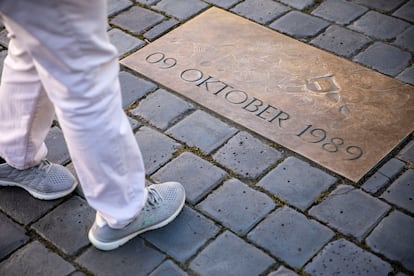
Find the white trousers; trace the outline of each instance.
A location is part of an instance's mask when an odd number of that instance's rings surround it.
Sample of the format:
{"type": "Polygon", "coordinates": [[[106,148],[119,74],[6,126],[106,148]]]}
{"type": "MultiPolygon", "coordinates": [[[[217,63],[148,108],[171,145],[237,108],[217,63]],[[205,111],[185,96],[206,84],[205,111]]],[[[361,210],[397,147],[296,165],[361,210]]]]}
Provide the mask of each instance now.
{"type": "Polygon", "coordinates": [[[35,165],[45,158],[47,151],[44,141],[49,130],[55,113],[64,134],[72,160],[88,203],[114,228],[121,228],[130,222],[139,212],[145,204],[147,193],[145,189],[145,175],[142,157],[128,120],[122,108],[120,88],[118,77],[119,68],[117,52],[114,46],[110,43],[106,30],[107,25],[106,0],[57,0],[0,0],[0,16],[9,33],[10,41],[7,57],[4,62],[0,92],[0,155],[11,165],[19,169],[24,169],[35,165]]]}

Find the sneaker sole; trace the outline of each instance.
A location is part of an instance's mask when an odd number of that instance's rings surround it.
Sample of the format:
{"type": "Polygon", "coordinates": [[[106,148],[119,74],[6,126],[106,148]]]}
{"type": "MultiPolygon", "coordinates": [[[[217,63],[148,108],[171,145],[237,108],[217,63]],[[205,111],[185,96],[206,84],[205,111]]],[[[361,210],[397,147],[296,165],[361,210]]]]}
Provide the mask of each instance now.
{"type": "Polygon", "coordinates": [[[179,215],[183,208],[185,204],[185,195],[180,205],[180,206],[175,213],[165,220],[160,222],[159,223],[130,234],[121,239],[110,242],[104,242],[97,240],[94,236],[91,229],[90,232],[89,230],[88,237],[90,241],[96,248],[100,250],[107,251],[113,250],[123,245],[140,234],[141,234],[148,231],[157,229],[162,227],[165,226],[171,222],[179,215]]]}
{"type": "Polygon", "coordinates": [[[51,200],[58,199],[70,194],[71,193],[75,190],[78,184],[76,180],[72,187],[68,190],[63,191],[54,193],[42,193],[15,182],[0,180],[0,186],[17,187],[21,188],[28,192],[30,194],[35,198],[42,200],[51,200]]]}

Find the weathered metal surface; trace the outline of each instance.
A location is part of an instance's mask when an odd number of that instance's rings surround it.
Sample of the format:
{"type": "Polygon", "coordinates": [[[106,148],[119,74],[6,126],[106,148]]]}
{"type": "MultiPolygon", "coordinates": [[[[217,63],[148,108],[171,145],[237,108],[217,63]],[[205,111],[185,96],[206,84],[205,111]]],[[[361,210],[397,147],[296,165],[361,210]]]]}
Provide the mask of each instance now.
{"type": "Polygon", "coordinates": [[[216,8],[212,8],[121,61],[121,63],[154,81],[267,138],[298,153],[351,180],[357,182],[406,137],[414,130],[414,88],[356,64],[305,44],[232,14],[216,8]]]}

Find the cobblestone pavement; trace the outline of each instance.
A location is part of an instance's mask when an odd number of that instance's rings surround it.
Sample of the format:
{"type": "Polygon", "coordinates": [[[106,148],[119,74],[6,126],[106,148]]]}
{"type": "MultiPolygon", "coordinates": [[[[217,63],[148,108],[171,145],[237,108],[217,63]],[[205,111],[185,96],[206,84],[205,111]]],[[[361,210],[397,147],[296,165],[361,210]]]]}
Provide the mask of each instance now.
{"type": "MultiPolygon", "coordinates": [[[[413,133],[368,176],[356,184],[323,169],[313,163],[222,118],[131,72],[122,71],[120,75],[123,91],[123,103],[145,158],[148,182],[158,182],[172,179],[181,181],[187,190],[188,198],[182,214],[165,228],[141,235],[119,249],[105,253],[92,248],[87,239],[87,232],[94,218],[94,212],[83,199],[80,191],[63,199],[49,202],[36,200],[17,188],[0,188],[0,275],[273,275],[414,275],[414,138],[413,133]]],[[[401,81],[414,85],[414,0],[325,0],[242,0],[108,0],[108,30],[111,40],[119,50],[120,58],[130,54],[212,6],[217,6],[299,40],[378,71],[401,81]]],[[[55,124],[47,139],[50,160],[63,164],[73,170],[61,130],[55,124]]],[[[0,32],[1,55],[3,60],[8,48],[5,29],[0,32]]]]}

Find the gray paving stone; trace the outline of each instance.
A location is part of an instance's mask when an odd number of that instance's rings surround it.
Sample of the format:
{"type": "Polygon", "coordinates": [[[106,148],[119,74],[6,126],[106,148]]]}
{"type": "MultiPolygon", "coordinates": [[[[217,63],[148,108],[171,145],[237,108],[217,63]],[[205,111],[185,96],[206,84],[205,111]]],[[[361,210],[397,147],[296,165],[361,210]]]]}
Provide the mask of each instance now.
{"type": "Polygon", "coordinates": [[[396,11],[392,14],[395,16],[405,19],[409,21],[414,22],[414,0],[410,0],[402,6],[396,11]]]}
{"type": "Polygon", "coordinates": [[[226,231],[204,249],[190,264],[190,269],[201,275],[232,275],[236,276],[243,275],[258,275],[262,273],[271,266],[275,264],[274,260],[263,252],[249,244],[230,232],[226,231]]]}
{"type": "Polygon", "coordinates": [[[228,9],[229,8],[233,6],[239,2],[241,1],[239,0],[208,0],[204,2],[207,2],[213,4],[216,6],[217,6],[228,9]]]}
{"type": "Polygon", "coordinates": [[[339,24],[344,25],[348,24],[355,19],[364,13],[368,10],[366,7],[350,2],[342,0],[326,0],[321,3],[315,10],[313,10],[311,14],[321,17],[327,20],[335,22],[339,24]]]}
{"type": "Polygon", "coordinates": [[[59,206],[40,220],[33,224],[31,228],[44,238],[52,243],[66,254],[69,255],[75,255],[83,248],[89,244],[89,241],[87,237],[89,230],[93,223],[95,216],[95,211],[88,205],[86,201],[78,197],[74,196],[59,206]]]}
{"type": "Polygon", "coordinates": [[[64,138],[63,133],[61,129],[57,127],[52,127],[47,136],[45,142],[47,149],[48,147],[48,152],[46,158],[50,161],[54,163],[62,164],[62,165],[66,164],[70,161],[70,157],[66,142],[64,138]]]}
{"type": "Polygon", "coordinates": [[[4,48],[8,48],[10,39],[8,37],[8,31],[5,29],[4,29],[0,31],[0,45],[4,47],[4,48]]]}
{"type": "Polygon", "coordinates": [[[392,179],[400,173],[401,173],[404,168],[405,164],[405,163],[395,158],[392,158],[377,171],[384,175],[391,179],[392,179]]]}
{"type": "Polygon", "coordinates": [[[273,256],[282,260],[291,266],[296,268],[300,268],[316,254],[334,235],[333,231],[313,220],[308,219],[302,214],[288,207],[284,207],[277,210],[271,214],[248,234],[248,239],[259,246],[264,248],[270,252],[273,256]]]}
{"type": "Polygon", "coordinates": [[[411,141],[403,148],[399,154],[399,156],[402,160],[407,161],[413,163],[414,163],[414,140],[412,141],[411,141]]]}
{"type": "Polygon", "coordinates": [[[138,128],[142,126],[142,123],[135,119],[128,117],[129,122],[133,131],[135,132],[138,128]]]}
{"type": "Polygon", "coordinates": [[[387,12],[391,11],[395,9],[402,4],[402,3],[407,0],[391,0],[393,1],[387,0],[374,0],[376,1],[368,0],[351,0],[351,1],[380,11],[387,12]]]}
{"type": "Polygon", "coordinates": [[[316,35],[329,25],[327,21],[307,14],[296,11],[292,11],[278,19],[269,25],[269,27],[278,31],[282,32],[299,39],[309,38],[316,35]],[[296,23],[301,22],[301,25],[296,23]]]}
{"type": "Polygon", "coordinates": [[[146,119],[150,123],[160,129],[164,130],[177,120],[180,116],[189,111],[193,109],[193,106],[187,102],[163,89],[160,89],[147,96],[145,99],[141,100],[138,107],[130,111],[132,115],[144,117],[142,118],[146,119]]]}
{"type": "Polygon", "coordinates": [[[117,13],[131,6],[132,4],[132,2],[128,0],[106,0],[107,4],[107,17],[112,16],[117,13]]]}
{"type": "Polygon", "coordinates": [[[193,154],[188,152],[184,152],[178,157],[167,164],[154,174],[151,178],[158,182],[177,181],[183,185],[186,191],[186,200],[192,204],[195,204],[218,185],[220,184],[223,179],[227,176],[227,173],[221,169],[193,154]]]}
{"type": "Polygon", "coordinates": [[[405,51],[400,50],[400,49],[381,42],[376,42],[364,51],[355,56],[353,60],[367,66],[377,70],[382,73],[394,76],[403,70],[408,64],[411,58],[411,54],[405,51]]]}
{"type": "Polygon", "coordinates": [[[280,266],[277,270],[267,275],[270,276],[299,276],[298,274],[291,270],[283,266],[280,266]]]}
{"type": "Polygon", "coordinates": [[[283,3],[290,6],[300,10],[303,10],[309,7],[314,5],[315,4],[315,0],[279,0],[279,2],[283,3]]]}
{"type": "Polygon", "coordinates": [[[148,276],[184,276],[189,275],[185,272],[173,262],[170,260],[168,260],[163,263],[155,270],[148,276]]]}
{"type": "Polygon", "coordinates": [[[159,37],[163,35],[179,24],[179,21],[173,18],[169,18],[171,19],[166,20],[155,26],[148,31],[144,34],[144,38],[150,41],[153,41],[159,37]]]}
{"type": "Polygon", "coordinates": [[[237,132],[237,129],[208,114],[205,112],[198,110],[185,118],[167,131],[167,133],[171,135],[178,140],[182,141],[191,147],[196,147],[201,150],[204,154],[208,155],[222,145],[232,136],[237,132]]]}
{"type": "Polygon", "coordinates": [[[360,248],[354,244],[344,239],[341,239],[330,243],[314,258],[312,262],[305,267],[306,272],[312,275],[367,275],[386,276],[393,271],[393,269],[390,264],[386,263],[376,256],[360,248]]]}
{"type": "Polygon", "coordinates": [[[240,175],[242,178],[256,179],[278,161],[281,157],[281,153],[278,151],[266,145],[246,132],[241,132],[229,140],[227,144],[226,144],[215,153],[213,157],[219,163],[240,175]]]}
{"type": "Polygon", "coordinates": [[[39,200],[34,198],[28,193],[24,190],[16,187],[5,187],[0,189],[0,210],[8,215],[18,222],[24,225],[27,225],[36,220],[45,214],[51,209],[58,205],[62,200],[60,199],[56,200],[48,201],[39,200]]]}
{"type": "Polygon", "coordinates": [[[184,208],[180,215],[172,222],[168,225],[164,227],[144,234],[143,237],[155,246],[176,260],[183,263],[196,253],[205,243],[219,232],[219,228],[211,221],[199,213],[188,207],[184,207],[184,208]]]}
{"type": "Polygon", "coordinates": [[[156,25],[164,20],[166,18],[160,14],[144,8],[137,6],[133,6],[128,10],[121,13],[114,17],[111,21],[111,23],[122,28],[136,35],[142,34],[145,31],[156,25]]]}
{"type": "Polygon", "coordinates": [[[414,26],[411,26],[411,27],[405,30],[405,31],[398,35],[394,43],[396,45],[408,50],[412,52],[414,52],[414,26]]]}
{"type": "Polygon", "coordinates": [[[350,186],[344,185],[340,185],[328,197],[318,205],[310,209],[309,213],[313,216],[326,223],[340,232],[347,235],[351,235],[361,241],[385,215],[390,208],[387,204],[365,193],[350,186]]]}
{"type": "Polygon", "coordinates": [[[67,275],[75,271],[75,268],[69,263],[64,260],[59,256],[45,247],[36,240],[17,251],[9,258],[0,264],[0,275],[63,275],[67,275]]]}
{"type": "Polygon", "coordinates": [[[399,80],[408,83],[412,85],[414,85],[414,65],[411,65],[413,66],[407,68],[396,77],[399,80]]]}
{"type": "Polygon", "coordinates": [[[103,276],[122,275],[147,275],[152,271],[160,264],[162,263],[165,258],[164,254],[146,245],[141,238],[134,238],[118,249],[111,251],[101,251],[92,247],[85,252],[79,257],[75,261],[82,266],[94,274],[103,276]]]}
{"type": "Polygon", "coordinates": [[[264,0],[260,1],[252,0],[245,0],[230,10],[235,13],[247,18],[248,18],[261,24],[267,24],[271,22],[282,15],[290,10],[287,6],[283,5],[271,0],[264,0]]]}
{"type": "Polygon", "coordinates": [[[257,185],[272,193],[284,201],[302,210],[307,209],[321,194],[332,186],[337,180],[337,179],[318,169],[310,166],[309,164],[294,157],[289,157],[280,164],[263,178],[257,185]]]}
{"type": "Polygon", "coordinates": [[[189,19],[208,7],[208,5],[202,1],[198,0],[162,0],[156,4],[153,8],[164,12],[172,16],[177,18],[182,21],[189,19]]]}
{"type": "Polygon", "coordinates": [[[402,208],[414,214],[414,169],[410,169],[405,172],[393,183],[389,186],[387,190],[383,193],[381,197],[385,199],[389,202],[402,208]]]}
{"type": "Polygon", "coordinates": [[[2,213],[0,213],[0,261],[8,255],[29,241],[29,237],[24,233],[26,232],[22,227],[15,223],[5,215],[2,213]]]}
{"type": "Polygon", "coordinates": [[[135,0],[135,2],[140,3],[144,5],[150,6],[155,4],[161,0],[135,0]]]}
{"type": "Polygon", "coordinates": [[[135,135],[139,145],[143,157],[147,175],[151,174],[157,170],[171,159],[176,151],[183,146],[168,137],[167,136],[147,127],[141,127],[135,135]]]}
{"type": "Polygon", "coordinates": [[[413,218],[398,211],[393,211],[388,217],[384,218],[381,222],[373,231],[366,240],[367,245],[374,251],[392,260],[398,261],[406,268],[412,272],[414,272],[414,247],[412,246],[414,243],[414,220],[413,218]]]}
{"type": "Polygon", "coordinates": [[[364,15],[360,18],[347,27],[349,28],[363,33],[369,36],[379,39],[386,40],[394,38],[403,31],[409,26],[409,24],[399,19],[379,13],[375,11],[369,11],[364,15]]]}
{"type": "Polygon", "coordinates": [[[372,194],[374,194],[387,185],[390,181],[390,179],[384,175],[378,172],[377,172],[369,178],[362,186],[362,189],[372,194]]]}
{"type": "Polygon", "coordinates": [[[276,206],[272,199],[263,193],[252,189],[252,188],[236,179],[230,179],[212,193],[196,207],[206,213],[211,217],[220,222],[223,226],[227,227],[236,233],[241,235],[245,235],[249,231],[270,212],[276,207],[276,206]]]}
{"type": "Polygon", "coordinates": [[[121,87],[122,95],[122,105],[125,110],[128,107],[136,101],[142,98],[147,94],[152,91],[153,91],[158,87],[153,83],[133,75],[129,72],[121,71],[119,74],[119,79],[121,87]]]}
{"type": "Polygon", "coordinates": [[[364,35],[347,29],[336,25],[331,25],[325,32],[321,34],[311,41],[312,44],[324,49],[330,51],[334,53],[348,58],[352,56],[362,49],[362,48],[372,41],[364,35]]]}
{"type": "Polygon", "coordinates": [[[112,44],[114,44],[118,51],[119,57],[121,57],[127,54],[128,53],[138,49],[144,46],[145,42],[126,33],[116,28],[113,28],[108,32],[109,38],[112,44]]]}

